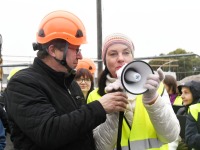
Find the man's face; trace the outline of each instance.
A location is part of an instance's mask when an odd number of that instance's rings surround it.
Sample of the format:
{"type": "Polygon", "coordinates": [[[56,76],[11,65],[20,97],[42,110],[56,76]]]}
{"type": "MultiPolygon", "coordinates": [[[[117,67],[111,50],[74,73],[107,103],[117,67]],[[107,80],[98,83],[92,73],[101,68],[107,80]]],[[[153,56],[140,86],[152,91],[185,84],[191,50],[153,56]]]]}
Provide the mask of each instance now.
{"type": "MultiPolygon", "coordinates": [[[[82,59],[82,55],[79,49],[80,46],[73,45],[69,45],[66,55],[66,60],[67,64],[70,68],[75,69],[78,63],[78,60],[81,59],[82,59]]],[[[53,47],[55,48],[54,53],[55,54],[53,54],[56,59],[61,60],[63,59],[64,52],[64,48],[60,49],[53,47]]],[[[59,66],[61,67],[56,68],[57,71],[66,72],[68,71],[64,66],[60,65],[59,66]]]]}
{"type": "Polygon", "coordinates": [[[78,63],[78,60],[81,59],[82,59],[82,54],[79,48],[81,46],[69,45],[66,56],[66,61],[69,67],[73,69],[75,69],[78,63]]]}

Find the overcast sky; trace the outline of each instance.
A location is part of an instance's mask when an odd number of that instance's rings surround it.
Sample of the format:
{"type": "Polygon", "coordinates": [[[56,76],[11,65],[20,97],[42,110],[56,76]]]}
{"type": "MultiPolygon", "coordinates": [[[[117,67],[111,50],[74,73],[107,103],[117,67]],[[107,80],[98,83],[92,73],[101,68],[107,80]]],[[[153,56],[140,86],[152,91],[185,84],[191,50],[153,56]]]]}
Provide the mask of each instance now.
{"type": "MultiPolygon", "coordinates": [[[[184,50],[195,53],[200,55],[200,12],[198,0],[102,0],[102,26],[103,38],[107,35],[114,32],[120,32],[128,35],[132,39],[136,49],[135,54],[136,57],[140,57],[157,56],[162,53],[166,54],[178,48],[186,49],[184,50]]],[[[88,44],[83,46],[83,57],[97,58],[97,40],[96,33],[97,35],[96,14],[96,0],[0,0],[0,33],[3,37],[3,49],[2,51],[3,55],[22,56],[35,56],[35,53],[32,48],[32,42],[35,42],[35,36],[41,19],[48,13],[55,10],[61,9],[73,12],[75,14],[82,20],[85,25],[87,34],[88,44]]]]}

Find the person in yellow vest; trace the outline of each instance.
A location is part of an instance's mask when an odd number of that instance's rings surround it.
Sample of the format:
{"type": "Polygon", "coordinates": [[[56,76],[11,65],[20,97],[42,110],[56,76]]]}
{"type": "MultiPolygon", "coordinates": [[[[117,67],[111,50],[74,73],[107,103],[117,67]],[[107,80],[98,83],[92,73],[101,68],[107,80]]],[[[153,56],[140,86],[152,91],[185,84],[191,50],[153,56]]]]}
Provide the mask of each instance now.
{"type": "Polygon", "coordinates": [[[15,67],[17,68],[13,68],[10,72],[7,78],[8,83],[10,80],[16,73],[22,69],[22,68],[15,67]]]}
{"type": "Polygon", "coordinates": [[[195,150],[199,150],[200,148],[200,108],[200,82],[192,80],[185,83],[183,83],[179,86],[178,87],[181,93],[181,96],[183,100],[183,104],[185,105],[184,113],[186,116],[185,135],[185,141],[188,146],[190,149],[194,148],[195,150]]]}
{"type": "MultiPolygon", "coordinates": [[[[185,134],[186,142],[188,145],[190,147],[196,150],[199,150],[200,148],[200,141],[199,143],[200,139],[200,103],[197,103],[198,104],[194,104],[189,107],[189,114],[187,115],[186,122],[186,132],[185,134]]],[[[200,98],[199,101],[200,102],[200,98]]]]}
{"type": "Polygon", "coordinates": [[[171,75],[165,75],[165,79],[163,81],[164,84],[168,94],[169,94],[171,104],[174,105],[180,105],[178,106],[182,105],[182,98],[180,97],[180,93],[178,92],[177,83],[176,79],[171,75]]]}
{"type": "MultiPolygon", "coordinates": [[[[123,126],[119,125],[120,121],[119,113],[107,114],[107,118],[106,121],[93,130],[94,137],[97,150],[111,150],[115,149],[130,150],[168,150],[168,143],[174,141],[178,138],[180,130],[180,126],[175,114],[172,109],[168,94],[165,89],[164,93],[160,90],[158,88],[160,84],[164,77],[164,74],[160,68],[157,73],[149,75],[144,86],[148,91],[141,95],[134,95],[129,93],[125,91],[124,93],[126,93],[128,98],[128,102],[127,107],[123,114],[123,120],[122,125],[123,126]]],[[[120,70],[124,65],[134,60],[134,47],[133,43],[131,39],[125,35],[120,33],[113,33],[105,38],[104,43],[102,47],[102,59],[105,67],[99,79],[98,87],[89,94],[87,102],[89,103],[99,99],[107,92],[110,92],[114,90],[124,90],[120,80],[117,77],[116,71],[120,70]]]]}
{"type": "Polygon", "coordinates": [[[199,89],[197,89],[197,85],[200,83],[198,81],[190,80],[192,81],[188,81],[179,85],[178,88],[179,92],[180,92],[182,100],[183,100],[183,106],[185,107],[180,108],[177,113],[177,115],[187,115],[188,113],[188,109],[190,105],[195,104],[198,102],[198,93],[199,89]]]}
{"type": "MultiPolygon", "coordinates": [[[[177,113],[177,112],[180,108],[185,107],[182,104],[183,102],[178,89],[177,81],[174,76],[170,75],[165,75],[165,80],[164,78],[163,83],[167,92],[169,96],[172,107],[175,113],[177,113]]],[[[177,147],[179,148],[183,148],[183,146],[186,147],[186,146],[183,139],[182,140],[181,135],[177,140],[169,144],[170,149],[177,149],[177,147]]]]}
{"type": "Polygon", "coordinates": [[[84,68],[89,70],[93,76],[93,78],[96,71],[96,66],[93,60],[89,58],[84,58],[79,60],[76,68],[77,70],[81,68],[84,68]]]}
{"type": "Polygon", "coordinates": [[[80,87],[85,99],[83,99],[83,103],[86,103],[87,98],[90,92],[94,90],[94,81],[92,73],[87,69],[83,68],[78,68],[80,69],[77,69],[75,78],[74,78],[76,82],[77,82],[80,87]]]}

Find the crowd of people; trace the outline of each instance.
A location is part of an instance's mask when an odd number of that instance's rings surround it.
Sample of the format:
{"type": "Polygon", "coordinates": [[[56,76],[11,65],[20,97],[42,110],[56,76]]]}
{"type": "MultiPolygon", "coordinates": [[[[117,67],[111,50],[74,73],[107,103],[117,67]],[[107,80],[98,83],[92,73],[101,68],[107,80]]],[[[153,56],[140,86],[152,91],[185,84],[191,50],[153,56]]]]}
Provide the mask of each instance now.
{"type": "Polygon", "coordinates": [[[6,117],[6,121],[13,144],[13,150],[122,150],[164,150],[187,149],[200,149],[200,88],[200,82],[196,81],[191,81],[178,85],[176,80],[173,76],[165,75],[161,68],[150,74],[146,78],[143,85],[146,90],[144,93],[132,94],[126,91],[121,81],[121,75],[123,68],[134,60],[135,47],[133,42],[127,35],[120,33],[112,33],[105,38],[102,47],[102,60],[104,68],[98,80],[97,86],[95,86],[95,77],[96,67],[94,62],[90,59],[82,56],[80,46],[87,43],[86,32],[84,25],[80,19],[74,14],[67,11],[59,10],[48,13],[41,21],[36,36],[36,43],[33,44],[33,49],[38,52],[31,67],[15,71],[9,78],[8,84],[3,94],[3,103],[2,110],[4,114],[0,116],[0,150],[5,148],[6,144],[5,135],[6,131],[2,119],[3,116],[6,117]],[[177,115],[185,116],[185,125],[183,126],[177,115]],[[181,107],[176,113],[172,107],[176,105],[181,107]],[[180,134],[184,127],[185,136],[181,138],[180,134]],[[175,147],[169,145],[173,143],[178,143],[175,147]]]}

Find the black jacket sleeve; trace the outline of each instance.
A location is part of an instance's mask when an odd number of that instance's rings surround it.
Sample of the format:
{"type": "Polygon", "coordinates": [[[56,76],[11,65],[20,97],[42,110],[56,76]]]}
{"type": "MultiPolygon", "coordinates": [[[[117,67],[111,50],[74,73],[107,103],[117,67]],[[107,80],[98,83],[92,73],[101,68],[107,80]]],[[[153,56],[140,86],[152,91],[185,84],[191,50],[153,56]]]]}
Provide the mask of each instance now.
{"type": "Polygon", "coordinates": [[[97,101],[86,105],[82,105],[79,109],[74,108],[71,97],[69,93],[58,86],[54,85],[51,81],[47,86],[40,82],[40,78],[33,80],[34,79],[29,80],[24,77],[23,80],[16,79],[12,81],[7,89],[7,110],[9,117],[18,127],[21,131],[25,135],[33,141],[39,146],[45,148],[49,148],[56,149],[63,146],[67,144],[73,143],[78,140],[84,139],[86,135],[90,132],[97,126],[105,121],[106,117],[106,113],[101,104],[97,101]]]}
{"type": "Polygon", "coordinates": [[[200,149],[200,133],[198,131],[198,126],[197,122],[190,113],[187,115],[186,122],[185,137],[186,142],[189,147],[197,149],[200,149]]]}

